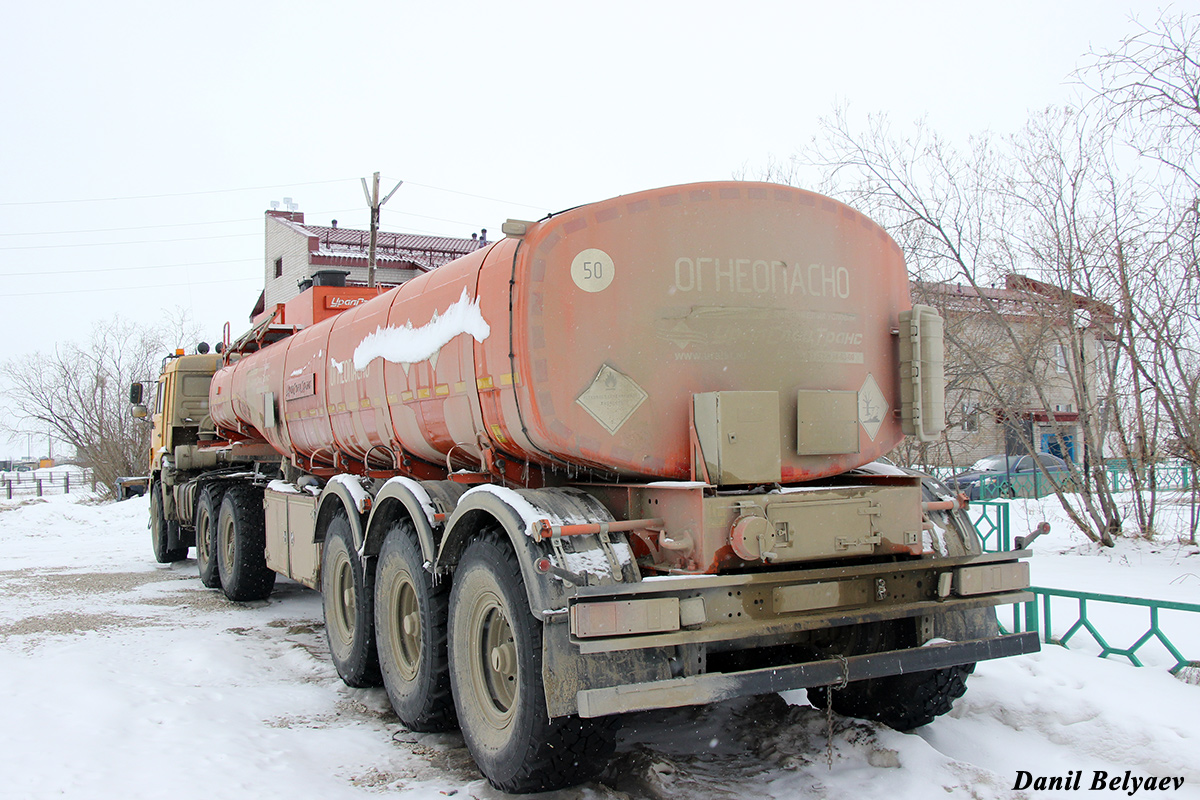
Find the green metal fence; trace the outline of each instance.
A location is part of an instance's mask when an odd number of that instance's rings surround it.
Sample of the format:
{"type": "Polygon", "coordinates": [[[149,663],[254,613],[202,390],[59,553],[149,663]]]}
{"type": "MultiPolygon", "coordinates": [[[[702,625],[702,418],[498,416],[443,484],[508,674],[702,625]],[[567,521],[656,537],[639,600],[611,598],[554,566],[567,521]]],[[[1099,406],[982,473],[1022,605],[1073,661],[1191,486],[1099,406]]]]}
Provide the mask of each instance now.
{"type": "Polygon", "coordinates": [[[964,471],[962,467],[957,468],[943,467],[917,466],[916,469],[933,476],[939,480],[945,482],[954,475],[964,471]]]}
{"type": "MultiPolygon", "coordinates": [[[[1137,652],[1145,645],[1153,641],[1159,642],[1176,661],[1170,672],[1175,673],[1187,666],[1199,663],[1185,657],[1164,628],[1163,611],[1177,611],[1200,615],[1200,604],[1145,599],[1088,592],[1032,587],[1028,590],[1034,594],[1034,600],[1013,606],[1013,632],[1038,631],[1044,642],[1060,645],[1069,649],[1070,643],[1077,633],[1085,630],[1101,649],[1100,657],[1106,658],[1110,655],[1124,656],[1135,666],[1143,666],[1137,652]],[[1096,622],[1089,614],[1089,604],[1109,604],[1146,608],[1148,615],[1148,625],[1127,648],[1115,646],[1109,642],[1120,634],[1112,629],[1118,624],[1110,621],[1096,622]],[[1077,608],[1074,621],[1063,635],[1057,637],[1053,634],[1051,597],[1077,600],[1077,608]],[[1100,628],[1107,626],[1107,636],[1100,628]]],[[[1172,618],[1172,630],[1178,631],[1184,628],[1195,630],[1200,623],[1200,617],[1189,617],[1184,619],[1172,618]]]]}
{"type": "MultiPolygon", "coordinates": [[[[980,499],[985,500],[1020,497],[1036,499],[1054,493],[1056,481],[1065,492],[1073,492],[1077,490],[1068,471],[1052,472],[1048,478],[1039,471],[1022,473],[1001,473],[983,478],[980,482],[980,499]]],[[[1191,488],[1191,482],[1194,477],[1194,467],[1186,462],[1174,460],[1139,465],[1135,468],[1144,488],[1149,485],[1151,468],[1156,488],[1162,490],[1181,490],[1191,488]]],[[[1126,459],[1106,459],[1105,466],[1108,481],[1113,491],[1130,491],[1134,485],[1134,476],[1126,459]]],[[[942,467],[921,467],[922,470],[945,482],[954,474],[963,471],[942,467]]]]}
{"type": "Polygon", "coordinates": [[[1009,504],[1004,502],[976,501],[969,504],[967,512],[979,535],[984,552],[998,552],[1011,550],[1009,515],[1009,504]]]}
{"type": "MultiPolygon", "coordinates": [[[[1160,464],[1139,466],[1136,470],[1144,488],[1150,485],[1152,467],[1155,488],[1162,490],[1178,490],[1190,488],[1193,475],[1191,466],[1185,462],[1165,462],[1160,464]]],[[[1125,460],[1106,460],[1106,471],[1109,482],[1114,491],[1128,491],[1134,488],[1134,474],[1125,460]]]]}
{"type": "MultiPolygon", "coordinates": [[[[1079,632],[1084,630],[1100,648],[1100,658],[1115,655],[1123,656],[1136,666],[1143,666],[1137,652],[1147,644],[1158,641],[1176,661],[1170,672],[1175,673],[1187,666],[1198,664],[1196,659],[1188,659],[1170,637],[1169,631],[1193,630],[1200,629],[1200,618],[1189,615],[1200,614],[1200,604],[1155,600],[1115,595],[1038,587],[1030,587],[1035,599],[1025,603],[1012,605],[1012,632],[1038,631],[1043,641],[1068,648],[1079,632]],[[1128,620],[1094,620],[1089,613],[1089,605],[1104,604],[1146,609],[1148,625],[1140,633],[1125,640],[1133,642],[1125,647],[1110,644],[1123,634],[1128,637],[1128,620]],[[1072,623],[1061,636],[1054,636],[1052,598],[1077,602],[1072,623]],[[1184,618],[1176,615],[1164,620],[1162,611],[1186,612],[1189,616],[1184,618]],[[1125,632],[1113,630],[1119,626],[1125,626],[1125,632]]],[[[971,502],[968,513],[977,530],[985,552],[994,552],[1012,549],[1008,502],[971,502]]],[[[1200,653],[1191,654],[1200,658],[1200,653]]]]}
{"type": "Polygon", "coordinates": [[[1052,473],[1050,478],[1038,471],[1020,473],[1001,473],[981,479],[979,490],[981,499],[988,500],[999,498],[1038,498],[1054,493],[1056,483],[1065,492],[1075,492],[1076,487],[1069,473],[1065,471],[1052,473]]]}
{"type": "MultiPolygon", "coordinates": [[[[1048,478],[1039,471],[1026,473],[1003,473],[983,478],[980,482],[980,497],[985,500],[1017,497],[1038,498],[1054,493],[1056,481],[1066,493],[1077,490],[1068,472],[1053,472],[1048,478]]],[[[1169,461],[1150,465],[1142,465],[1135,468],[1144,488],[1150,484],[1152,469],[1155,488],[1161,490],[1181,490],[1190,488],[1194,469],[1184,461],[1169,461]]],[[[1104,464],[1108,480],[1113,491],[1130,491],[1134,485],[1134,474],[1125,460],[1109,460],[1104,464]]]]}

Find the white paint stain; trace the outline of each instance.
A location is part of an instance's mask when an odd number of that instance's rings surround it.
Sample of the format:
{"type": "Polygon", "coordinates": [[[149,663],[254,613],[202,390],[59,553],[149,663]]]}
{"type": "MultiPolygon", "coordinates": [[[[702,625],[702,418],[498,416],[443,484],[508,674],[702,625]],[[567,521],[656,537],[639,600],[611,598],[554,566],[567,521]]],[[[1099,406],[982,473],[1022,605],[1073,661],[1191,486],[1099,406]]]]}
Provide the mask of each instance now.
{"type": "Polygon", "coordinates": [[[375,358],[382,358],[393,363],[408,364],[422,362],[435,356],[440,349],[460,334],[468,333],[478,342],[484,341],[490,334],[490,327],[481,314],[478,298],[472,303],[465,288],[458,300],[441,313],[435,313],[430,323],[415,329],[410,321],[400,327],[379,328],[373,333],[366,336],[354,351],[353,362],[356,370],[362,370],[375,358]]]}

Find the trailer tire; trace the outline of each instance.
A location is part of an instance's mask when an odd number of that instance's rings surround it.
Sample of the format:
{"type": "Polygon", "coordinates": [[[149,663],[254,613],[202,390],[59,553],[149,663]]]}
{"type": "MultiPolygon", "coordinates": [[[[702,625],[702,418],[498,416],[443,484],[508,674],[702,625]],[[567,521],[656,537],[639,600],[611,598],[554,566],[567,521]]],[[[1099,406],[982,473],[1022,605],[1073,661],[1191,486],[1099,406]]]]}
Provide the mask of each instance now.
{"type": "Polygon", "coordinates": [[[187,546],[170,547],[170,543],[173,538],[178,540],[178,522],[166,519],[164,508],[162,483],[156,480],[151,487],[150,512],[150,524],[153,553],[158,563],[172,563],[184,560],[187,556],[187,546]]]}
{"type": "MultiPolygon", "coordinates": [[[[954,700],[965,694],[967,676],[974,672],[974,663],[935,670],[857,681],[833,693],[832,709],[844,716],[878,721],[898,731],[908,731],[929,724],[937,717],[950,711],[954,700]]],[[[808,690],[809,701],[817,708],[825,708],[827,687],[813,687],[808,690]]]]}
{"type": "Polygon", "coordinates": [[[542,624],[531,615],[519,564],[509,542],[495,529],[468,545],[455,572],[449,608],[450,672],[457,714],[464,739],[477,765],[494,787],[512,793],[540,792],[573,785],[593,777],[606,765],[615,748],[615,719],[549,718],[542,677],[542,624]]]}
{"type": "Polygon", "coordinates": [[[448,669],[447,638],[448,584],[445,580],[434,585],[431,574],[423,567],[425,561],[411,520],[404,518],[392,524],[387,532],[379,555],[375,584],[375,628],[380,670],[392,707],[409,730],[425,732],[446,730],[455,726],[456,719],[448,669]]]}
{"type": "Polygon", "coordinates": [[[226,491],[221,503],[217,526],[217,557],[221,586],[227,597],[234,601],[250,601],[264,599],[269,596],[274,586],[276,574],[266,566],[264,516],[261,493],[252,486],[241,485],[232,487],[226,491]]]}
{"type": "MultiPolygon", "coordinates": [[[[840,689],[833,689],[832,709],[841,715],[880,722],[899,731],[909,731],[927,724],[951,710],[953,701],[965,693],[967,676],[974,671],[975,664],[969,663],[940,669],[888,676],[852,682],[840,689]]],[[[830,630],[825,655],[860,655],[917,646],[917,630],[911,620],[893,620],[830,630]]],[[[987,615],[950,611],[935,615],[934,635],[955,639],[984,637],[995,633],[994,616],[989,627],[987,615]]],[[[826,707],[828,687],[810,687],[807,696],[816,708],[826,707]]]]}
{"type": "Polygon", "coordinates": [[[323,608],[327,638],[332,659],[339,675],[348,686],[362,688],[378,686],[382,683],[375,643],[374,622],[374,575],[363,567],[362,561],[353,547],[349,520],[342,514],[337,514],[331,520],[326,530],[321,572],[323,608]]]}
{"type": "Polygon", "coordinates": [[[224,490],[215,484],[204,488],[198,501],[194,522],[195,534],[196,559],[201,583],[208,588],[221,588],[221,583],[217,551],[217,526],[224,490]]]}

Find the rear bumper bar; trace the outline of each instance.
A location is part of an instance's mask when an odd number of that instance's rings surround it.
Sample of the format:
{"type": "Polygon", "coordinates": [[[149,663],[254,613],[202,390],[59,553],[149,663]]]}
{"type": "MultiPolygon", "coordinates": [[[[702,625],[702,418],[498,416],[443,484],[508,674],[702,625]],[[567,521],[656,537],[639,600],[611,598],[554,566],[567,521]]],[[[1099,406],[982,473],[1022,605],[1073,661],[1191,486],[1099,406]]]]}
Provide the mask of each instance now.
{"type": "Polygon", "coordinates": [[[591,717],[645,710],[707,704],[739,696],[762,694],[809,687],[840,684],[844,680],[853,681],[936,669],[1040,651],[1040,643],[1036,631],[958,642],[939,643],[921,647],[811,662],[803,664],[730,673],[712,673],[668,680],[578,691],[577,698],[580,717],[591,717]]]}

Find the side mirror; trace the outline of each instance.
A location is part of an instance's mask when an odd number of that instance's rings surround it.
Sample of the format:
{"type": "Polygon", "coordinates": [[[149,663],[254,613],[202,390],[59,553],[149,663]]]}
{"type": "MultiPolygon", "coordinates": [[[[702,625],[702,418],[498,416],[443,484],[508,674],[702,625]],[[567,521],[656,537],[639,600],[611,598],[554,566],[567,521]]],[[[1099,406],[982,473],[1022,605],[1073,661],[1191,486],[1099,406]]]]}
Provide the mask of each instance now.
{"type": "MultiPolygon", "coordinates": [[[[130,404],[137,406],[141,404],[143,396],[143,384],[139,382],[136,382],[131,384],[130,388],[129,399],[130,404]]],[[[145,415],[143,410],[142,416],[145,415]]],[[[134,416],[138,416],[135,412],[134,416]]]]}
{"type": "Polygon", "coordinates": [[[137,419],[144,419],[149,415],[146,406],[139,404],[132,405],[132,416],[137,419]]]}

